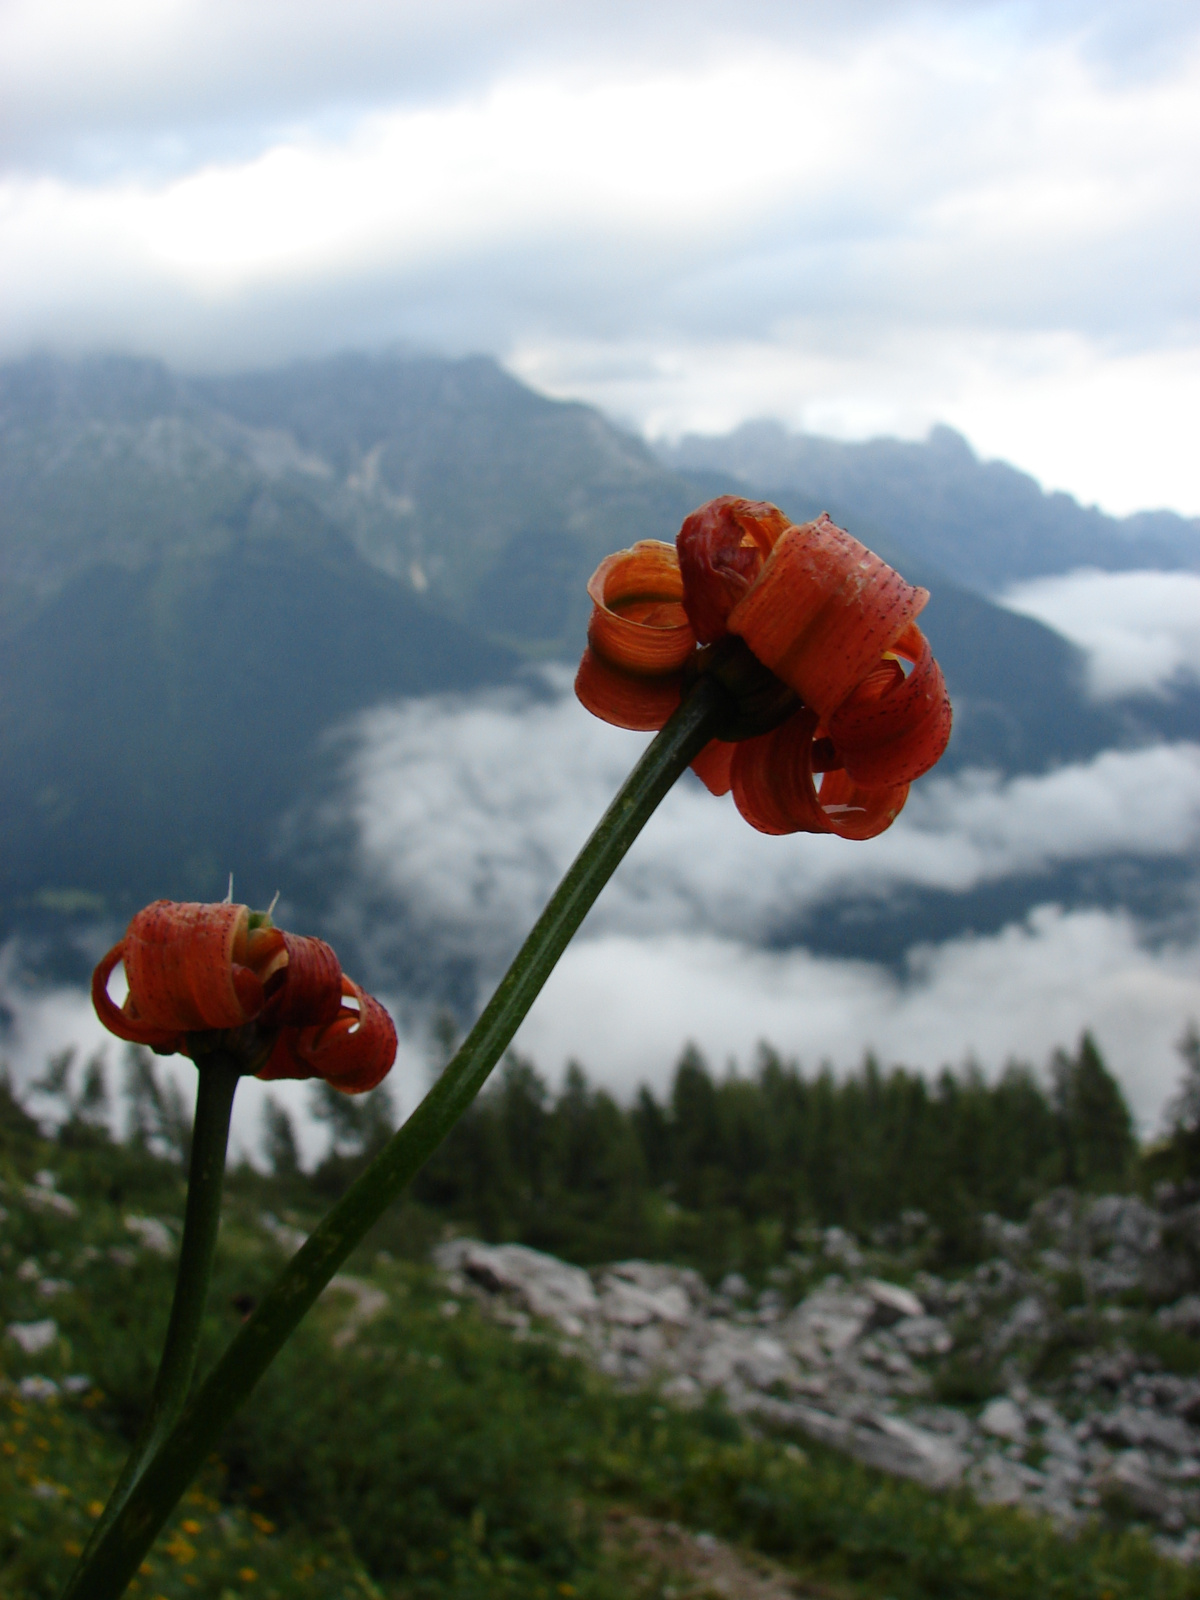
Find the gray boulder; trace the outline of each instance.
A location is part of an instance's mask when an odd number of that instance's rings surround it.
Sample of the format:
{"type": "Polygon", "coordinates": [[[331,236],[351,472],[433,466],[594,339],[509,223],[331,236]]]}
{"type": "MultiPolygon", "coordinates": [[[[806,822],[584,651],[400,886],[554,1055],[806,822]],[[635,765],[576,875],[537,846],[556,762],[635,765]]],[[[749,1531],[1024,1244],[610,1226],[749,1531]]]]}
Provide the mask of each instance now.
{"type": "Polygon", "coordinates": [[[952,1487],[961,1482],[967,1461],[955,1441],[943,1434],[937,1434],[884,1411],[859,1407],[853,1417],[837,1415],[800,1401],[783,1401],[760,1395],[747,1402],[744,1409],[784,1427],[792,1427],[815,1440],[841,1450],[869,1466],[940,1489],[952,1487]]]}
{"type": "Polygon", "coordinates": [[[1016,1443],[1024,1443],[1027,1436],[1026,1420],[1020,1408],[1012,1399],[1005,1397],[996,1397],[985,1406],[978,1419],[978,1425],[983,1432],[993,1437],[1016,1443]]]}
{"type": "Polygon", "coordinates": [[[865,1278],[861,1286],[873,1303],[872,1321],[877,1326],[885,1327],[904,1319],[915,1319],[924,1316],[925,1307],[915,1294],[899,1285],[875,1278],[865,1278]]]}
{"type": "Polygon", "coordinates": [[[518,1301],[533,1315],[553,1320],[566,1333],[577,1336],[600,1307],[591,1279],[585,1271],[548,1255],[520,1245],[487,1246],[476,1241],[454,1240],[438,1248],[433,1259],[444,1271],[456,1271],[491,1293],[505,1293],[518,1301]]]}

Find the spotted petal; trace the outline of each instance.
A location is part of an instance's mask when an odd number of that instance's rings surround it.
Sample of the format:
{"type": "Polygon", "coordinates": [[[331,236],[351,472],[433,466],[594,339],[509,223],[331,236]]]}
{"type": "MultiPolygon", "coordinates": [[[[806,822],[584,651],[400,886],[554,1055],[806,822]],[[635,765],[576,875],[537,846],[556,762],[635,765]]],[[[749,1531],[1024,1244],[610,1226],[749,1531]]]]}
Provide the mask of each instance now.
{"type": "Polygon", "coordinates": [[[817,521],[790,527],[779,537],[756,582],[727,618],[730,631],[743,637],[755,656],[823,717],[832,714],[852,693],[925,605],[929,592],[910,585],[876,555],[823,515],[817,521]]]}

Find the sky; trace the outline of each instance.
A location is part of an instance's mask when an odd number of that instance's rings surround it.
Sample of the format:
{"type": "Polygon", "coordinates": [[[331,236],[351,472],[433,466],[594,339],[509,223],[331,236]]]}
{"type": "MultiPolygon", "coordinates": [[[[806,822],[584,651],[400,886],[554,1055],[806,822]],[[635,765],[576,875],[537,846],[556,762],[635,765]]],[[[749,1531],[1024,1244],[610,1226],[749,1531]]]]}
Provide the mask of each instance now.
{"type": "Polygon", "coordinates": [[[661,0],[656,4],[536,0],[343,0],[338,4],[272,0],[8,0],[0,6],[0,357],[37,349],[143,351],[192,370],[242,368],[350,347],[488,351],[547,393],[587,399],[652,437],[725,429],[754,416],[848,438],[956,426],[977,448],[1116,513],[1160,505],[1200,515],[1200,313],[1200,11],[1187,0],[908,3],[867,0],[661,0]]]}

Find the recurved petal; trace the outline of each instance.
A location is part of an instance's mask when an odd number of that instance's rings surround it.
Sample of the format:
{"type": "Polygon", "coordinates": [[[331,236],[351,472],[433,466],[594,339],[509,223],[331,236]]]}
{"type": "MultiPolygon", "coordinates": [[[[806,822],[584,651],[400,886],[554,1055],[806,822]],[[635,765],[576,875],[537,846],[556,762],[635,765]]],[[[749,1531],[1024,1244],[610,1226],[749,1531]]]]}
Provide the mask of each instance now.
{"type": "Polygon", "coordinates": [[[695,648],[695,637],[682,604],[683,587],[675,548],[658,541],[640,541],[631,548],[606,557],[589,580],[588,591],[595,605],[587,634],[591,649],[610,663],[628,673],[651,676],[669,674],[680,669],[695,648]]]}
{"type": "Polygon", "coordinates": [[[868,839],[885,830],[900,812],[907,796],[907,785],[872,788],[857,784],[842,770],[825,771],[818,787],[813,772],[814,742],[819,719],[806,708],[766,735],[739,743],[733,760],[732,786],[735,803],[742,816],[759,831],[778,835],[798,832],[831,833],[853,840],[868,839]]]}
{"type": "Polygon", "coordinates": [[[828,832],[830,827],[819,802],[812,772],[813,739],[818,723],[817,715],[806,708],[767,734],[738,743],[732,761],[732,791],[738,811],[757,831],[777,835],[799,832],[828,832]]]}
{"type": "Polygon", "coordinates": [[[726,636],[728,616],[754,582],[775,543],[791,523],[774,505],[721,495],[685,519],[676,541],[684,593],[683,603],[697,640],[705,645],[726,636]]]}
{"type": "Polygon", "coordinates": [[[91,990],[93,1005],[99,1019],[107,1030],[125,1041],[144,1045],[154,1049],[176,1051],[181,1049],[184,1042],[182,1034],[178,1031],[153,1026],[115,1004],[108,993],[108,982],[116,966],[123,960],[125,944],[123,940],[108,952],[94,970],[91,990]]]}
{"type": "Polygon", "coordinates": [[[654,731],[662,727],[679,704],[681,697],[681,674],[677,671],[658,677],[648,677],[629,674],[613,666],[590,648],[585,649],[575,681],[575,693],[587,710],[610,724],[633,731],[654,731]]]}
{"type": "Polygon", "coordinates": [[[334,1022],[341,1010],[343,976],[337,956],[329,945],[316,938],[285,933],[281,935],[287,963],[278,972],[275,986],[269,986],[269,996],[258,1019],[265,1026],[322,1026],[334,1022]]]}
{"type": "Polygon", "coordinates": [[[343,976],[343,996],[351,1005],[342,1004],[337,1020],[323,1027],[283,1028],[267,1062],[257,1075],[263,1080],[322,1078],[344,1093],[361,1093],[378,1086],[394,1063],[397,1041],[391,1018],[378,1001],[343,976]]]}
{"type": "Polygon", "coordinates": [[[944,753],[951,731],[952,711],[943,676],[923,632],[913,623],[891,648],[894,653],[912,662],[912,670],[905,676],[898,661],[884,659],[828,720],[829,734],[846,773],[859,783],[874,786],[910,783],[930,769],[944,753]]]}
{"type": "Polygon", "coordinates": [[[891,826],[906,802],[909,790],[909,784],[871,786],[858,783],[843,770],[833,770],[824,774],[820,783],[819,800],[830,830],[845,839],[860,841],[875,837],[891,826]]]}
{"type": "Polygon", "coordinates": [[[398,1040],[391,1018],[380,1003],[362,990],[358,990],[360,1009],[358,1019],[342,1017],[325,1032],[316,1055],[322,1076],[343,1093],[356,1094],[374,1089],[389,1072],[394,1062],[398,1040]]]}
{"type": "Polygon", "coordinates": [[[245,905],[181,903],[158,901],[134,915],[125,935],[123,958],[130,991],[125,1012],[152,1027],[177,1031],[237,1028],[253,1018],[263,1003],[262,982],[247,966],[235,973],[234,949],[237,942],[246,938],[249,912],[245,905]]]}
{"type": "Polygon", "coordinates": [[[815,710],[826,717],[841,705],[919,612],[928,599],[927,591],[910,585],[876,555],[823,515],[815,522],[788,528],[778,539],[756,582],[728,617],[728,630],[743,637],[755,655],[815,710]]]}

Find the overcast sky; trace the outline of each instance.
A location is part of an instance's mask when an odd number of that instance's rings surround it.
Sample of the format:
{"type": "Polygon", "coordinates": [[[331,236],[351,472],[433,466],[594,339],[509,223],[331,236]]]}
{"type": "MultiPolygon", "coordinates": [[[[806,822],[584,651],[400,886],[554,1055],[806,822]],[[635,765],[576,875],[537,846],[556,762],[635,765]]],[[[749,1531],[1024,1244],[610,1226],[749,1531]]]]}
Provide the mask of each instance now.
{"type": "Polygon", "coordinates": [[[488,350],[550,393],[585,397],[652,434],[721,429],[761,414],[849,438],[890,431],[918,437],[936,419],[960,427],[978,448],[1118,512],[1158,504],[1200,514],[1200,315],[1200,7],[1184,3],[919,4],[577,0],[340,0],[340,4],[271,0],[10,0],[0,6],[0,99],[6,107],[0,193],[0,354],[113,347],[156,353],[187,367],[233,367],[397,340],[449,351],[488,350]]]}

